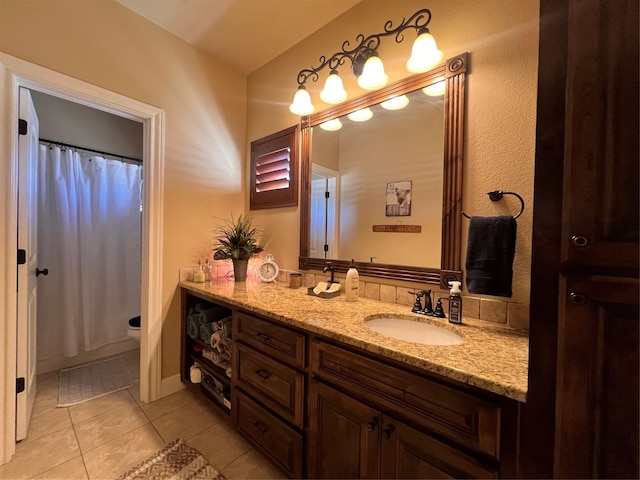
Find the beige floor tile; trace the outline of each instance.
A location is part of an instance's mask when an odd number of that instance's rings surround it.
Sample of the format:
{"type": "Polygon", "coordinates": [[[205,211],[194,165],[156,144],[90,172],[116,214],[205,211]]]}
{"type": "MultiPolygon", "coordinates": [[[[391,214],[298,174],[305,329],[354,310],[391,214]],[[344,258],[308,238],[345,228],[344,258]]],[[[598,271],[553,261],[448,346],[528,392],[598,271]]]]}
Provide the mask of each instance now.
{"type": "Polygon", "coordinates": [[[215,424],[219,423],[218,413],[213,410],[218,408],[214,405],[204,403],[201,401],[193,401],[185,406],[169,413],[151,422],[160,434],[167,442],[181,437],[185,441],[209,428],[215,424]]]}
{"type": "Polygon", "coordinates": [[[0,479],[31,478],[80,455],[80,450],[72,427],[67,428],[33,440],[27,439],[16,445],[16,453],[10,463],[0,466],[0,479]]]}
{"type": "Polygon", "coordinates": [[[131,431],[117,438],[98,447],[83,453],[84,462],[90,479],[95,480],[111,479],[115,478],[161,449],[166,444],[152,426],[148,424],[131,431]]]}
{"type": "Polygon", "coordinates": [[[193,388],[186,388],[177,392],[167,396],[149,404],[140,404],[140,406],[147,416],[151,421],[155,420],[175,410],[183,408],[187,405],[196,401],[200,401],[204,397],[202,393],[193,388]]]}
{"type": "Polygon", "coordinates": [[[149,423],[147,418],[137,404],[133,401],[124,403],[118,408],[109,410],[99,415],[78,423],[74,423],[74,427],[81,450],[83,454],[87,451],[123,435],[142,425],[149,423]]]}
{"type": "Polygon", "coordinates": [[[33,478],[36,480],[87,480],[88,478],[84,463],[82,457],[78,456],[73,459],[66,462],[33,478]]]}
{"type": "Polygon", "coordinates": [[[220,422],[188,440],[188,444],[199,451],[211,465],[213,465],[219,472],[251,448],[249,443],[240,436],[232,427],[229,422],[221,421],[220,422]]]}
{"type": "Polygon", "coordinates": [[[139,381],[140,375],[140,350],[138,349],[123,352],[120,356],[124,359],[130,374],[131,378],[134,382],[139,381]]]}
{"type": "Polygon", "coordinates": [[[33,440],[63,429],[68,428],[72,426],[71,419],[67,408],[53,408],[40,409],[33,412],[30,422],[28,432],[28,439],[33,440]]]}
{"type": "Polygon", "coordinates": [[[68,407],[70,416],[73,424],[77,424],[86,420],[100,415],[112,410],[116,410],[130,406],[137,406],[137,404],[127,389],[104,396],[96,398],[92,400],[76,405],[68,407]]]}
{"type": "Polygon", "coordinates": [[[58,400],[58,391],[59,381],[57,372],[52,372],[37,376],[36,381],[36,398],[34,404],[34,414],[47,409],[56,407],[58,400]]]}
{"type": "Polygon", "coordinates": [[[139,380],[134,380],[133,382],[133,386],[127,389],[132,397],[140,406],[144,405],[141,400],[140,397],[140,384],[139,380]]]}
{"type": "Polygon", "coordinates": [[[253,448],[251,448],[241,456],[220,472],[229,480],[240,479],[281,479],[288,478],[275,468],[271,462],[253,448]]]}

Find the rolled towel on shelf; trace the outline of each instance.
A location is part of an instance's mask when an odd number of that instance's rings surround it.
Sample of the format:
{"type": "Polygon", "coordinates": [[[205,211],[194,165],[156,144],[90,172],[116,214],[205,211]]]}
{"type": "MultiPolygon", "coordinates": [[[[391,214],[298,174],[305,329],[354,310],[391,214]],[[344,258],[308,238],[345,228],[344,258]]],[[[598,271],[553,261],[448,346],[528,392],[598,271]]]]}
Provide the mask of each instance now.
{"type": "Polygon", "coordinates": [[[199,331],[200,333],[199,337],[203,342],[208,343],[210,342],[211,337],[213,333],[212,325],[209,323],[205,323],[201,325],[199,331]]]}
{"type": "Polygon", "coordinates": [[[187,316],[187,333],[190,338],[194,339],[198,339],[200,336],[200,319],[199,314],[192,314],[187,316]]]}
{"type": "Polygon", "coordinates": [[[226,339],[228,340],[221,340],[221,341],[217,343],[216,347],[215,347],[219,353],[229,358],[230,358],[231,354],[231,340],[226,339]]]}
{"type": "Polygon", "coordinates": [[[214,365],[219,366],[225,368],[228,366],[230,360],[230,356],[225,356],[227,355],[222,354],[216,350],[208,349],[202,350],[202,356],[207,359],[211,361],[214,365]]]}
{"type": "Polygon", "coordinates": [[[226,370],[225,373],[229,379],[230,377],[231,379],[232,373],[232,369],[230,365],[226,370]]]}
{"type": "Polygon", "coordinates": [[[212,323],[222,319],[229,316],[229,310],[223,307],[219,306],[213,306],[213,307],[201,310],[200,312],[201,318],[202,323],[212,323]]]}
{"type": "Polygon", "coordinates": [[[210,344],[212,348],[217,348],[218,343],[222,340],[222,338],[219,332],[216,332],[212,334],[210,338],[210,344]]]}
{"type": "Polygon", "coordinates": [[[469,293],[508,297],[512,297],[512,287],[513,263],[515,251],[517,223],[512,216],[480,217],[472,216],[470,220],[466,261],[466,283],[469,293]]]}

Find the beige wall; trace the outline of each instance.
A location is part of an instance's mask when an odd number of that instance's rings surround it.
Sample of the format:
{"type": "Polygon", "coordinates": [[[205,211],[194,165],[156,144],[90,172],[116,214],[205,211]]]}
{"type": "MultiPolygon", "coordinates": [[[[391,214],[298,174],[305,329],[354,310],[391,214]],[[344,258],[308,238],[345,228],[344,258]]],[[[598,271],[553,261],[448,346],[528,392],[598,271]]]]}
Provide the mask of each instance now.
{"type": "MultiPolygon", "coordinates": [[[[463,207],[469,214],[482,215],[506,214],[517,211],[518,205],[509,198],[495,204],[489,201],[486,192],[497,189],[519,192],[528,205],[518,222],[518,229],[512,302],[529,303],[530,280],[537,73],[538,23],[539,5],[537,0],[433,0],[428,2],[409,0],[397,1],[365,0],[341,16],[250,76],[248,84],[247,139],[251,141],[299,122],[299,118],[288,111],[295,90],[297,73],[303,68],[318,64],[318,57],[338,51],[344,40],[354,41],[358,33],[368,34],[380,31],[387,20],[392,20],[395,24],[425,6],[431,9],[433,17],[430,29],[447,57],[467,51],[471,53],[467,87],[467,115],[464,164],[463,207]]],[[[257,222],[263,224],[267,250],[274,255],[283,269],[295,269],[297,265],[299,214],[297,208],[253,212],[257,222]]],[[[398,45],[391,39],[385,39],[379,53],[392,82],[407,75],[403,65],[410,54],[412,33],[407,32],[408,39],[398,45]]],[[[324,108],[318,96],[326,76],[324,72],[318,84],[310,83],[308,87],[318,111],[324,108]]],[[[352,75],[343,72],[342,77],[350,98],[363,93],[356,85],[352,75]]],[[[465,246],[468,223],[463,220],[463,242],[465,246]]],[[[463,246],[462,259],[467,254],[463,246]]]]}
{"type": "MultiPolygon", "coordinates": [[[[194,264],[207,254],[216,217],[228,217],[230,213],[241,213],[244,209],[243,181],[243,157],[245,153],[246,78],[201,53],[186,43],[113,1],[35,0],[0,0],[0,51],[160,108],[166,111],[166,130],[163,253],[163,343],[162,376],[166,378],[179,373],[179,296],[176,291],[179,267],[194,264]]],[[[1,105],[0,110],[7,111],[7,105],[1,105]]]]}

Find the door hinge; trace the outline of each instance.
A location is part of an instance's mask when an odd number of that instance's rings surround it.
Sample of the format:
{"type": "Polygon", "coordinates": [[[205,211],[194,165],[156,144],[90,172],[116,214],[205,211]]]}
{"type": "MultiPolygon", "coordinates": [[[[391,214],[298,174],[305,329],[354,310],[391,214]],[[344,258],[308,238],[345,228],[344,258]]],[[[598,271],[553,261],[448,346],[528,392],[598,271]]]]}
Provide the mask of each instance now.
{"type": "Polygon", "coordinates": [[[20,378],[16,378],[16,394],[20,393],[24,391],[25,391],[25,378],[23,377],[18,377],[20,378]]]}
{"type": "Polygon", "coordinates": [[[330,198],[330,193],[329,191],[325,191],[325,197],[326,199],[330,198]]]}
{"type": "Polygon", "coordinates": [[[324,248],[324,252],[328,252],[329,250],[329,245],[327,244],[325,244],[323,248],[324,248]]]}
{"type": "Polygon", "coordinates": [[[18,123],[19,129],[19,135],[26,135],[28,130],[28,124],[26,120],[20,119],[19,120],[19,125],[18,123]]]}
{"type": "Polygon", "coordinates": [[[18,265],[22,265],[26,263],[26,250],[22,249],[18,249],[17,254],[17,263],[18,265]]]}

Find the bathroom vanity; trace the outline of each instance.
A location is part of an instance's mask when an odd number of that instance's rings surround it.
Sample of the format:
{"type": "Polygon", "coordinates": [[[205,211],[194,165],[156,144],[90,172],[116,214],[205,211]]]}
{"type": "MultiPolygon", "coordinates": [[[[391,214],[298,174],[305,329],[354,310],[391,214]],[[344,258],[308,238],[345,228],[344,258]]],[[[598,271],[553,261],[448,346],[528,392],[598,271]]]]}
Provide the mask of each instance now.
{"type": "MultiPolygon", "coordinates": [[[[325,300],[307,295],[305,289],[292,289],[274,284],[240,283],[219,279],[208,285],[180,282],[184,316],[193,302],[206,301],[228,308],[233,316],[233,344],[230,413],[234,426],[287,475],[294,478],[430,478],[437,477],[494,478],[515,477],[519,411],[526,399],[528,339],[525,335],[503,326],[465,319],[462,326],[450,327],[444,319],[428,319],[411,314],[410,307],[364,299],[347,304],[342,296],[325,300]],[[383,314],[400,316],[435,323],[464,337],[460,345],[421,345],[385,336],[367,327],[365,320],[383,314]]],[[[183,327],[181,374],[183,382],[188,382],[190,365],[198,358],[191,350],[183,327]]]]}

